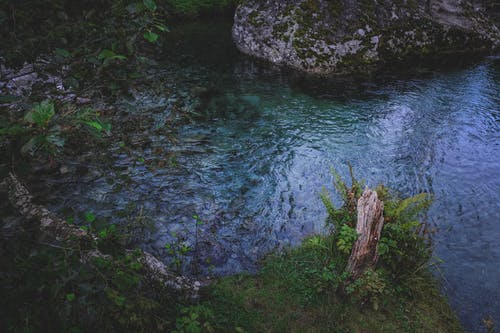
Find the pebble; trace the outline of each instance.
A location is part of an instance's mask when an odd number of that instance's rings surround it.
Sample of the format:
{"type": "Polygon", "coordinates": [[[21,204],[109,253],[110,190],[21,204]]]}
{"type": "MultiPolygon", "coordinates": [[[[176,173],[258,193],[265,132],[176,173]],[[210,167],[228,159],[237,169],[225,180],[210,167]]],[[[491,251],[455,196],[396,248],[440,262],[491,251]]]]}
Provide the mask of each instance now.
{"type": "Polygon", "coordinates": [[[76,103],[80,105],[85,104],[87,104],[91,102],[91,99],[90,98],[78,97],[76,99],[76,103]]]}
{"type": "Polygon", "coordinates": [[[62,175],[67,174],[69,172],[69,168],[66,166],[61,166],[59,170],[62,175]]]}

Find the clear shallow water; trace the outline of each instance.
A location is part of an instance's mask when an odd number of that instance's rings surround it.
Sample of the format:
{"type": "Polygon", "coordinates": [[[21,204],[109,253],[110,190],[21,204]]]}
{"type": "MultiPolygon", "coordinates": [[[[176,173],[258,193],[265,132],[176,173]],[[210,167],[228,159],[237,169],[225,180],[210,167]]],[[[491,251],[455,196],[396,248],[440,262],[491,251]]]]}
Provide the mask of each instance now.
{"type": "Polygon", "coordinates": [[[307,79],[279,71],[237,55],[228,37],[221,38],[221,29],[194,28],[181,31],[175,47],[166,48],[167,64],[159,65],[167,93],[138,92],[135,99],[118,101],[117,105],[123,115],[140,116],[151,120],[124,134],[127,149],[116,144],[109,150],[113,167],[99,172],[99,177],[85,183],[54,185],[52,195],[67,198],[63,206],[82,211],[92,210],[114,221],[125,221],[131,206],[141,206],[157,227],[157,231],[147,236],[142,245],[168,262],[172,260],[163,245],[184,242],[193,249],[183,260],[185,273],[199,271],[220,274],[255,269],[262,255],[280,246],[297,244],[307,234],[322,232],[325,212],[318,195],[324,185],[332,192],[330,168],[334,165],[341,174],[347,174],[346,162],[351,162],[357,175],[372,186],[382,182],[408,196],[424,191],[436,195],[427,219],[437,228],[435,254],[444,261],[441,267],[445,292],[467,328],[479,332],[482,317],[490,315],[500,323],[500,108],[500,59],[491,58],[475,65],[443,71],[419,71],[410,75],[396,74],[391,77],[363,79],[307,79]],[[172,106],[183,90],[198,93],[201,97],[183,107],[192,114],[191,121],[180,127],[172,140],[172,134],[162,126],[172,111],[172,106]],[[195,214],[203,221],[196,237],[195,214]]]}

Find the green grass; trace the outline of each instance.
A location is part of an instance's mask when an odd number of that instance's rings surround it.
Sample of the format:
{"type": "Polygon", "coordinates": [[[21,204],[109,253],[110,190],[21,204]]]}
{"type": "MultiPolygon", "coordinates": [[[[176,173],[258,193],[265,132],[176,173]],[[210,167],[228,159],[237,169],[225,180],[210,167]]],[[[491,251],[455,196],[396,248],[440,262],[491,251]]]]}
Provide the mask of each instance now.
{"type": "MultiPolygon", "coordinates": [[[[372,304],[351,295],[342,295],[336,291],[337,284],[335,280],[322,277],[325,268],[324,251],[304,245],[281,256],[271,256],[265,261],[262,271],[256,275],[241,275],[224,278],[207,290],[206,299],[201,305],[212,310],[217,331],[226,332],[242,331],[249,332],[430,332],[463,332],[453,312],[445,299],[440,293],[436,282],[429,272],[424,272],[412,279],[409,283],[397,285],[387,285],[379,300],[380,306],[375,310],[372,304]]],[[[341,257],[337,262],[332,261],[327,264],[334,267],[342,261],[341,257]]]]}
{"type": "Polygon", "coordinates": [[[242,274],[221,278],[203,290],[201,299],[194,305],[161,285],[152,285],[142,274],[142,265],[136,261],[140,252],[130,253],[123,248],[125,230],[101,220],[93,213],[86,212],[85,217],[92,231],[99,236],[99,241],[86,244],[59,243],[55,246],[37,243],[38,234],[19,232],[17,236],[5,240],[0,246],[0,296],[5,302],[0,304],[0,312],[5,314],[6,322],[0,322],[0,331],[65,332],[170,332],[174,333],[229,332],[287,332],[374,333],[409,332],[457,333],[463,331],[454,313],[440,292],[438,283],[428,268],[431,257],[431,243],[424,224],[418,223],[418,216],[430,205],[430,196],[423,194],[401,199],[382,186],[377,187],[378,197],[384,200],[384,225],[379,241],[379,259],[374,268],[369,268],[353,282],[345,268],[356,236],[351,232],[357,219],[355,203],[359,200],[364,183],[356,181],[351,170],[352,184],[349,188],[335,173],[335,185],[345,203],[336,209],[327,193],[323,191],[322,198],[328,213],[327,225],[334,226],[328,235],[310,237],[299,247],[271,255],[264,259],[261,270],[255,275],[242,274]],[[95,248],[113,256],[113,260],[102,258],[81,262],[82,254],[95,248]]]}
{"type": "Polygon", "coordinates": [[[432,256],[430,235],[425,225],[418,221],[431,202],[431,196],[425,193],[403,199],[382,185],[376,188],[377,195],[384,203],[384,224],[378,246],[379,260],[374,267],[365,267],[364,273],[354,281],[346,269],[352,247],[356,240],[355,227],[357,216],[356,204],[361,195],[364,182],[356,180],[350,166],[351,186],[347,185],[334,170],[335,187],[343,199],[343,206],[336,208],[325,190],[321,197],[328,213],[327,224],[333,227],[328,235],[309,237],[300,247],[267,257],[260,272],[255,275],[240,275],[223,278],[207,289],[204,299],[198,307],[183,310],[194,318],[190,323],[198,327],[208,323],[208,327],[218,332],[323,332],[354,333],[427,332],[444,333],[463,332],[455,315],[446,300],[440,293],[438,284],[428,268],[432,256]]]}

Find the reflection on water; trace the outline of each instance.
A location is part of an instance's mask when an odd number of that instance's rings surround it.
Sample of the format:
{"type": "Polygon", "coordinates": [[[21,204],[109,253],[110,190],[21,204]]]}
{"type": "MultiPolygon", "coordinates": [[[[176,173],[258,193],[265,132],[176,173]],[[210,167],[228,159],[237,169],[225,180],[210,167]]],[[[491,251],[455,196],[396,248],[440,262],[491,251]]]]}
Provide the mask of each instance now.
{"type": "Polygon", "coordinates": [[[161,128],[170,111],[173,97],[145,93],[135,100],[117,104],[126,113],[140,113],[155,119],[149,130],[127,133],[132,141],[145,136],[147,143],[140,151],[121,149],[117,144],[110,150],[115,161],[109,175],[85,184],[66,185],[54,189],[57,195],[68,198],[64,204],[82,211],[93,210],[116,221],[120,220],[119,214],[132,204],[142,206],[155,223],[158,231],[144,240],[143,246],[168,261],[172,260],[163,246],[167,243],[183,242],[194,249],[184,260],[187,273],[195,261],[202,271],[220,274],[254,269],[262,255],[277,247],[297,243],[307,234],[321,232],[325,215],[318,193],[324,185],[332,191],[330,167],[334,166],[345,176],[346,162],[351,161],[357,174],[372,186],[382,182],[409,196],[423,191],[435,193],[435,200],[427,218],[438,228],[435,253],[443,261],[444,289],[465,325],[472,330],[478,330],[481,318],[489,313],[500,324],[500,199],[500,150],[499,113],[500,60],[490,59],[465,69],[442,72],[424,72],[409,78],[396,77],[365,81],[342,79],[305,80],[271,69],[236,55],[225,39],[212,45],[208,36],[197,30],[190,34],[184,30],[184,43],[195,45],[214,56],[200,57],[197,50],[191,54],[179,44],[177,50],[168,50],[166,57],[185,52],[164,66],[165,77],[176,76],[176,90],[198,88],[200,97],[190,122],[178,129],[176,145],[161,128]],[[151,167],[140,161],[155,160],[158,151],[168,152],[168,163],[151,167]],[[200,226],[198,241],[195,245],[196,224],[192,215],[199,215],[204,224],[200,226]]]}

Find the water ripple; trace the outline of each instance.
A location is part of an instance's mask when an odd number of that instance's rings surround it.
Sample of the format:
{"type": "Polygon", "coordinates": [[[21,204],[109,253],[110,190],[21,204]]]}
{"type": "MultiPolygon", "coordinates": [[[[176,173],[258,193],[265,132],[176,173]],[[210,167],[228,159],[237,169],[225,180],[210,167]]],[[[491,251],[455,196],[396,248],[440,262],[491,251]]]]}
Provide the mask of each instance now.
{"type": "MultiPolygon", "coordinates": [[[[334,165],[343,176],[347,174],[346,162],[351,162],[357,173],[371,185],[384,182],[407,196],[424,191],[434,193],[436,198],[427,218],[440,230],[436,237],[436,254],[444,259],[445,289],[467,327],[475,330],[483,314],[500,314],[500,292],[497,287],[500,280],[500,133],[499,62],[494,59],[468,69],[429,74],[426,78],[393,80],[362,85],[331,81],[315,88],[313,95],[292,77],[281,74],[274,76],[245,60],[218,71],[190,69],[190,81],[204,82],[206,75],[218,84],[219,93],[212,102],[216,109],[205,110],[210,116],[194,120],[178,130],[178,143],[172,144],[167,135],[159,135],[150,130],[129,134],[131,141],[147,138],[148,145],[125,152],[115,146],[111,151],[116,163],[109,177],[89,183],[53,189],[61,197],[65,197],[79,211],[96,210],[110,219],[118,221],[117,212],[126,211],[130,205],[140,203],[159,229],[144,240],[143,246],[169,262],[170,258],[164,249],[164,244],[179,239],[194,246],[195,224],[192,217],[196,213],[204,222],[199,242],[199,258],[186,257],[185,269],[189,270],[191,260],[198,260],[204,272],[226,273],[255,269],[258,259],[272,249],[297,243],[306,235],[322,231],[325,213],[318,195],[323,185],[333,192],[329,170],[334,165]],[[148,165],[144,162],[162,160],[164,164],[148,165]]],[[[146,117],[154,111],[154,126],[161,127],[171,113],[169,98],[144,94],[126,104],[129,112],[142,112],[146,117]]]]}

